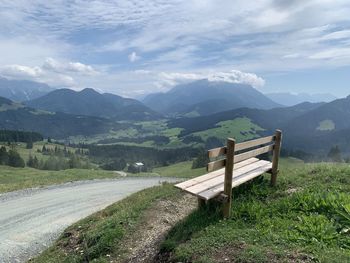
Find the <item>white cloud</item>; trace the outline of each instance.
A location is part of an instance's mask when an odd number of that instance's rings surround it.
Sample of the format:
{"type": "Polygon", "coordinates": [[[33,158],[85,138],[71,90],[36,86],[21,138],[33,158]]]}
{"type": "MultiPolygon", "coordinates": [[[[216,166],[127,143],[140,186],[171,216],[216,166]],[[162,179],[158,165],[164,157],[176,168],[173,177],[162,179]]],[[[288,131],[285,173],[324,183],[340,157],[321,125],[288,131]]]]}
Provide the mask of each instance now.
{"type": "Polygon", "coordinates": [[[11,79],[24,79],[42,82],[46,83],[53,86],[60,87],[68,87],[77,88],[78,82],[77,84],[76,79],[90,77],[95,77],[101,74],[92,67],[93,66],[83,64],[79,62],[60,62],[52,58],[47,58],[42,66],[32,66],[16,65],[18,64],[0,66],[0,74],[5,77],[11,79]]]}
{"type": "Polygon", "coordinates": [[[128,57],[130,62],[134,62],[140,59],[141,57],[136,54],[136,52],[131,52],[133,53],[130,53],[128,57]]]}
{"type": "Polygon", "coordinates": [[[24,78],[24,79],[28,78],[32,79],[39,78],[43,73],[40,67],[31,67],[19,65],[8,65],[0,68],[0,73],[4,76],[11,78],[24,78]]]}
{"type": "Polygon", "coordinates": [[[246,82],[257,87],[263,85],[263,80],[254,74],[244,73],[251,72],[263,73],[337,67],[350,64],[349,48],[350,44],[350,4],[348,0],[311,0],[307,1],[269,0],[254,1],[236,0],[221,0],[219,5],[216,0],[152,0],[148,1],[128,0],[116,0],[72,1],[68,4],[62,0],[52,1],[38,0],[34,1],[12,0],[2,0],[0,4],[0,67],[12,65],[6,69],[8,75],[31,78],[49,81],[57,86],[64,82],[80,87],[88,86],[126,94],[140,93],[146,90],[150,92],[170,86],[182,81],[206,78],[217,80],[246,82]],[[126,56],[132,62],[139,61],[139,63],[128,63],[126,56]],[[238,74],[233,68],[241,70],[238,74]]]}
{"type": "Polygon", "coordinates": [[[158,88],[163,89],[168,89],[168,88],[181,83],[195,81],[193,80],[207,79],[210,81],[219,81],[232,83],[236,83],[247,84],[257,88],[264,86],[265,80],[253,73],[248,73],[237,70],[231,70],[226,72],[208,72],[186,73],[177,73],[173,72],[173,73],[162,72],[157,74],[158,79],[156,81],[158,88]]]}
{"type": "Polygon", "coordinates": [[[47,58],[44,63],[42,67],[47,70],[60,73],[76,73],[84,75],[91,76],[98,74],[98,73],[92,66],[83,64],[84,63],[76,62],[69,62],[63,63],[65,62],[60,62],[52,58],[47,58]]]}

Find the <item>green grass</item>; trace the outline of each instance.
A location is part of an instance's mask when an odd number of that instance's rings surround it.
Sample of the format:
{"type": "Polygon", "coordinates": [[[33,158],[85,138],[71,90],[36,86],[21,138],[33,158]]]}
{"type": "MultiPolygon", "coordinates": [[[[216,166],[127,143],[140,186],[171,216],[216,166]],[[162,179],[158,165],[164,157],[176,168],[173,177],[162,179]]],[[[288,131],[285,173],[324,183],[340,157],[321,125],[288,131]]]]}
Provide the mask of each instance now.
{"type": "Polygon", "coordinates": [[[72,181],[85,180],[95,179],[110,178],[114,178],[118,175],[111,171],[98,170],[78,169],[71,169],[59,171],[49,171],[39,170],[31,168],[16,168],[5,166],[0,166],[0,192],[7,192],[26,188],[39,187],[50,185],[63,183],[72,181]]]}
{"type": "MultiPolygon", "coordinates": [[[[168,234],[160,249],[163,254],[170,256],[169,262],[191,262],[195,263],[226,262],[350,262],[350,167],[344,164],[306,164],[296,159],[282,159],[277,187],[273,188],[269,186],[269,176],[261,177],[234,190],[234,199],[232,209],[232,219],[222,220],[219,206],[213,202],[203,209],[194,211],[185,219],[177,224],[168,234]]],[[[151,188],[135,194],[69,227],[55,244],[33,262],[108,262],[112,259],[121,258],[129,252],[121,250],[123,239],[130,233],[136,229],[145,211],[160,199],[168,199],[175,203],[181,194],[172,186],[168,184],[160,187],[151,188]]],[[[179,170],[187,171],[190,163],[181,163],[168,169],[160,168],[157,172],[172,176],[179,170]]]]}
{"type": "Polygon", "coordinates": [[[210,137],[216,137],[220,139],[225,140],[229,137],[234,138],[239,141],[242,141],[252,139],[259,137],[256,131],[263,131],[263,129],[257,125],[251,122],[251,120],[245,117],[243,118],[237,118],[233,120],[223,121],[216,124],[217,127],[203,131],[192,133],[196,136],[200,136],[203,140],[207,140],[210,137]]]}
{"type": "MultiPolygon", "coordinates": [[[[64,146],[58,144],[45,142],[41,141],[43,142],[37,142],[33,143],[33,148],[31,149],[26,149],[26,143],[21,143],[23,142],[16,143],[14,147],[15,147],[16,150],[24,160],[26,163],[28,160],[30,155],[35,156],[40,160],[47,160],[49,157],[49,155],[45,155],[40,152],[36,151],[38,150],[42,150],[44,144],[46,148],[54,150],[56,146],[57,147],[62,150],[63,150],[64,146]]],[[[0,142],[0,147],[5,146],[8,151],[10,147],[4,142],[0,142]]],[[[76,149],[77,148],[68,147],[67,145],[66,149],[74,153],[76,149]]]]}
{"type": "Polygon", "coordinates": [[[92,215],[78,222],[65,230],[60,239],[49,249],[44,252],[37,258],[31,261],[36,263],[65,262],[110,262],[110,258],[122,258],[127,251],[122,250],[120,244],[127,235],[136,229],[144,211],[152,206],[157,200],[164,199],[176,200],[176,198],[180,196],[178,191],[170,184],[163,184],[165,185],[147,189],[132,195],[125,199],[110,206],[102,211],[92,215]]]}
{"type": "Polygon", "coordinates": [[[162,252],[171,253],[171,262],[316,262],[350,262],[350,166],[340,164],[303,164],[296,161],[292,164],[285,161],[281,165],[277,188],[270,188],[268,180],[257,179],[234,190],[234,197],[232,209],[232,218],[228,220],[221,220],[220,213],[216,206],[194,212],[185,220],[172,229],[162,246],[162,252]]]}
{"type": "Polygon", "coordinates": [[[331,120],[324,120],[320,122],[318,128],[317,126],[317,130],[322,131],[331,131],[335,129],[335,125],[333,121],[331,120]]]}
{"type": "Polygon", "coordinates": [[[158,175],[164,177],[186,178],[190,178],[198,176],[206,173],[206,169],[204,168],[191,169],[192,165],[192,161],[188,161],[186,162],[182,162],[167,166],[155,168],[153,169],[152,173],[145,173],[135,174],[135,176],[145,176],[158,175]]]}

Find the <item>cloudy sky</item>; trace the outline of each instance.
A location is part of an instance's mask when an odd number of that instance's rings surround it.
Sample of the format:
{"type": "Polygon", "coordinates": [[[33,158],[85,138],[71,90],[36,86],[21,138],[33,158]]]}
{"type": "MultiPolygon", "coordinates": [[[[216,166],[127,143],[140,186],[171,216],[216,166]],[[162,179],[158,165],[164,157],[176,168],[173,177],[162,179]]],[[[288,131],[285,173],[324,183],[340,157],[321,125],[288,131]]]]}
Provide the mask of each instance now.
{"type": "Polygon", "coordinates": [[[69,87],[75,89],[90,87],[100,90],[133,97],[152,92],[166,90],[178,83],[204,78],[227,81],[248,83],[265,92],[279,91],[321,93],[329,92],[341,97],[350,94],[350,0],[261,0],[257,1],[235,0],[87,0],[64,1],[56,0],[0,0],[0,75],[12,79],[28,79],[44,82],[56,87],[69,87]]]}

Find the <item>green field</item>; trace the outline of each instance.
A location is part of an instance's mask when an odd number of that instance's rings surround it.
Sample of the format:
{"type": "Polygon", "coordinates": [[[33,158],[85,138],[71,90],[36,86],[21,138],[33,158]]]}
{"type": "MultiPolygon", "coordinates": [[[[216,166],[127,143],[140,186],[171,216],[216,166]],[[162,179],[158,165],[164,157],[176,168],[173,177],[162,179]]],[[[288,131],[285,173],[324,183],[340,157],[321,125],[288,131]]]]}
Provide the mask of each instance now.
{"type": "MultiPolygon", "coordinates": [[[[18,142],[11,146],[15,148],[15,149],[20,155],[24,160],[26,163],[28,160],[30,155],[35,156],[40,160],[42,159],[45,160],[49,158],[49,155],[42,154],[42,153],[37,151],[39,150],[41,151],[44,144],[47,149],[49,149],[54,150],[56,146],[59,149],[63,150],[64,146],[63,146],[59,144],[45,142],[41,141],[43,142],[37,142],[33,143],[33,148],[31,149],[26,149],[26,143],[18,142]]],[[[4,142],[0,142],[0,147],[5,146],[9,151],[10,147],[4,142]]],[[[72,152],[73,153],[75,152],[76,148],[74,148],[66,146],[67,150],[72,152]]]]}
{"type": "Polygon", "coordinates": [[[72,143],[85,143],[89,144],[93,143],[104,144],[112,144],[127,145],[145,147],[169,148],[176,147],[180,147],[184,145],[178,137],[182,129],[178,128],[169,128],[167,124],[167,120],[160,120],[156,121],[152,121],[132,122],[132,123],[124,121],[119,123],[124,124],[124,128],[117,130],[112,130],[108,133],[104,134],[100,134],[92,136],[72,136],[66,139],[72,143]],[[126,139],[145,138],[149,136],[164,136],[169,139],[169,143],[161,146],[157,145],[154,141],[150,140],[146,140],[141,143],[123,141],[117,142],[105,143],[101,143],[101,141],[108,139],[112,140],[115,139],[121,140],[126,139]]]}
{"type": "Polygon", "coordinates": [[[108,178],[115,178],[119,176],[116,173],[112,171],[97,170],[81,169],[72,169],[57,171],[49,171],[41,170],[30,168],[15,168],[7,166],[0,166],[0,193],[12,191],[26,188],[39,187],[81,180],[99,179],[108,178]]]}
{"type": "Polygon", "coordinates": [[[216,124],[217,127],[203,131],[193,133],[193,135],[200,136],[203,140],[207,140],[210,137],[216,137],[223,140],[227,139],[229,137],[234,138],[238,141],[242,141],[252,139],[259,137],[258,133],[256,132],[265,130],[253,123],[252,123],[250,119],[246,118],[235,118],[237,119],[227,121],[223,121],[216,124]]]}
{"type": "MultiPolygon", "coordinates": [[[[129,122],[122,122],[123,125],[127,125],[123,129],[111,131],[107,134],[101,134],[89,137],[79,136],[71,137],[67,140],[73,143],[95,143],[107,145],[112,144],[146,147],[163,148],[173,148],[182,147],[190,145],[195,146],[203,146],[203,143],[189,143],[185,144],[181,136],[182,128],[169,128],[166,120],[160,120],[158,121],[148,121],[128,123],[129,122]],[[159,145],[154,141],[147,138],[151,136],[163,136],[169,139],[169,142],[164,144],[159,145]],[[140,142],[131,142],[127,139],[135,139],[137,138],[143,140],[140,142]]],[[[217,123],[215,128],[208,129],[203,131],[195,132],[189,135],[198,136],[205,142],[209,137],[215,137],[223,141],[229,137],[232,137],[239,141],[243,141],[260,137],[259,132],[265,130],[254,123],[249,119],[244,117],[217,123]]]]}
{"type": "Polygon", "coordinates": [[[333,121],[331,120],[325,120],[320,122],[318,128],[317,126],[317,130],[322,131],[331,131],[335,129],[335,125],[333,121]]]}
{"type": "Polygon", "coordinates": [[[155,176],[153,175],[165,177],[186,178],[190,178],[198,176],[206,173],[206,169],[204,168],[191,169],[192,165],[192,161],[188,161],[186,162],[182,162],[167,166],[154,168],[151,173],[150,173],[128,174],[131,176],[155,176]]]}
{"type": "MultiPolygon", "coordinates": [[[[108,171],[96,169],[95,170],[89,169],[70,169],[58,171],[48,171],[35,169],[26,167],[27,168],[15,168],[7,166],[0,166],[0,192],[7,192],[27,188],[40,187],[74,181],[95,179],[112,178],[117,178],[118,174],[113,171],[108,171]]],[[[152,173],[128,174],[128,176],[151,176],[174,177],[194,177],[206,172],[204,168],[196,169],[191,169],[192,162],[188,162],[183,162],[163,167],[155,168],[152,173]]]]}
{"type": "MultiPolygon", "coordinates": [[[[347,165],[337,164],[305,164],[292,158],[281,162],[280,172],[277,187],[273,188],[269,187],[269,175],[263,180],[259,178],[234,190],[234,199],[232,209],[232,219],[222,220],[218,208],[212,204],[205,209],[193,211],[184,221],[180,221],[169,233],[159,248],[165,262],[195,262],[199,263],[222,262],[350,262],[350,169],[347,165]]],[[[168,185],[162,187],[145,190],[115,204],[110,207],[83,220],[68,228],[56,244],[33,262],[83,262],[86,258],[94,262],[122,262],[120,255],[126,256],[129,251],[121,251],[119,244],[123,243],[124,238],[136,228],[146,211],[160,198],[177,202],[180,192],[168,185]],[[78,250],[68,249],[72,243],[85,245],[78,250]]]]}

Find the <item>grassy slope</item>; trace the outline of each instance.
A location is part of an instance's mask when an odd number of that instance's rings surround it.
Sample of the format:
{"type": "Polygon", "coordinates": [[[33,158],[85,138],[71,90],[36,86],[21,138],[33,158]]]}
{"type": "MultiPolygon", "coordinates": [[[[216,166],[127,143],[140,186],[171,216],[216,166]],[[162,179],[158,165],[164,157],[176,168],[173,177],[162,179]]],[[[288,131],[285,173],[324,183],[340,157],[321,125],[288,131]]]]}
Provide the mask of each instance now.
{"type": "MultiPolygon", "coordinates": [[[[39,187],[73,181],[84,180],[110,178],[115,178],[119,175],[112,171],[81,169],[71,169],[59,171],[51,171],[39,170],[31,168],[15,168],[7,166],[0,166],[0,192],[7,192],[26,188],[39,187]]],[[[191,169],[192,162],[183,162],[168,166],[165,167],[155,168],[152,173],[130,174],[128,176],[151,176],[174,177],[194,177],[204,173],[206,169],[202,168],[196,169],[191,169]]]]}
{"type": "Polygon", "coordinates": [[[30,262],[41,262],[45,263],[56,262],[110,262],[110,258],[122,258],[122,255],[128,252],[121,250],[119,245],[128,233],[136,229],[142,215],[145,210],[151,207],[153,203],[160,199],[170,199],[175,201],[180,194],[172,185],[164,184],[163,186],[159,186],[147,189],[132,195],[125,199],[110,206],[104,210],[94,214],[78,222],[67,229],[53,247],[47,250],[37,258],[30,262]],[[81,247],[78,250],[70,248],[81,247]]]}
{"type": "Polygon", "coordinates": [[[39,170],[31,168],[16,168],[5,166],[0,166],[0,192],[7,192],[26,188],[39,187],[55,184],[63,183],[73,181],[95,179],[110,178],[114,178],[118,176],[112,171],[97,170],[79,169],[72,169],[57,171],[51,171],[39,170]]]}
{"type": "Polygon", "coordinates": [[[223,121],[216,124],[217,127],[203,131],[193,133],[193,135],[200,136],[203,140],[207,140],[210,137],[216,137],[223,140],[229,137],[235,138],[239,141],[247,140],[259,137],[256,131],[262,131],[263,129],[257,125],[251,122],[251,120],[247,118],[237,118],[233,120],[223,121]]]}
{"type": "MultiPolygon", "coordinates": [[[[347,231],[350,227],[350,168],[346,165],[319,164],[311,165],[305,165],[297,160],[289,159],[281,162],[281,171],[276,189],[269,187],[268,177],[243,186],[235,190],[232,210],[233,216],[231,220],[221,220],[219,212],[214,209],[195,211],[185,220],[172,229],[162,246],[162,250],[166,256],[170,252],[172,262],[332,262],[350,262],[350,237],[347,231]]],[[[127,252],[118,250],[118,246],[128,231],[132,231],[145,210],[158,198],[171,198],[174,202],[179,193],[171,186],[167,185],[162,187],[145,190],[117,203],[106,210],[93,215],[69,228],[55,245],[38,258],[35,262],[84,262],[84,255],[89,255],[89,260],[97,259],[93,262],[110,262],[108,256],[127,252]],[[66,251],[67,244],[78,241],[85,246],[82,251],[66,251]],[[72,237],[72,233],[77,233],[76,237],[72,237]]]]}
{"type": "MultiPolygon", "coordinates": [[[[45,160],[49,158],[49,155],[45,155],[40,152],[36,151],[38,150],[42,150],[43,144],[47,148],[54,150],[56,146],[57,147],[63,150],[64,146],[57,144],[53,143],[41,142],[35,142],[32,149],[26,149],[26,143],[16,143],[16,144],[15,148],[21,156],[25,161],[26,163],[28,160],[30,155],[35,156],[40,160],[42,159],[45,160]]],[[[8,147],[6,142],[0,142],[0,147],[5,146],[9,151],[9,145],[8,147]]],[[[66,146],[66,149],[74,153],[76,149],[71,147],[66,146]]]]}
{"type": "Polygon", "coordinates": [[[282,165],[277,188],[269,187],[268,180],[258,181],[250,184],[246,184],[234,190],[234,198],[232,210],[232,219],[222,221],[217,211],[211,210],[208,217],[208,211],[196,211],[183,222],[179,223],[169,234],[162,246],[163,252],[170,253],[172,261],[192,262],[350,262],[350,237],[349,233],[350,225],[350,169],[349,165],[331,164],[313,164],[309,165],[284,163],[282,165]]]}
{"type": "Polygon", "coordinates": [[[167,166],[155,168],[153,169],[152,173],[128,174],[134,176],[157,176],[168,177],[185,178],[189,178],[198,176],[203,174],[206,172],[206,168],[191,169],[192,165],[192,161],[185,161],[187,162],[182,162],[167,166]]]}

